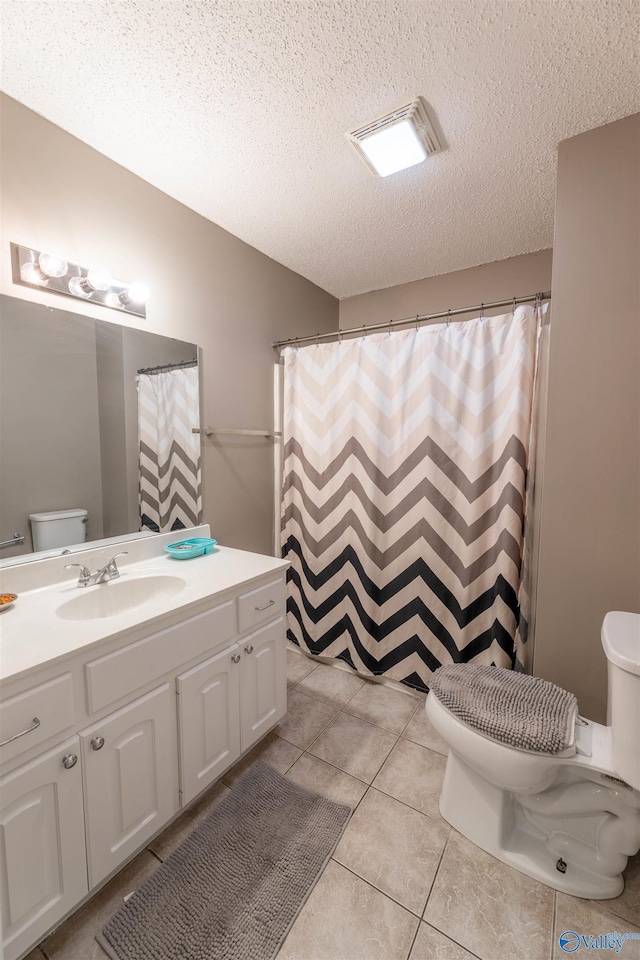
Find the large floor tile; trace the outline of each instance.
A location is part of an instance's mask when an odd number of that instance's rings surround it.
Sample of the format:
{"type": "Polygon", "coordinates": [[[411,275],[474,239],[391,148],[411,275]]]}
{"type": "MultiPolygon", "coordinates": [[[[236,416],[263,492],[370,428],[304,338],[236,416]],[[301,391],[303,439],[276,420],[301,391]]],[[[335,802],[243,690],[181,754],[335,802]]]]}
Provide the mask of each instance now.
{"type": "Polygon", "coordinates": [[[338,708],[305,695],[296,688],[288,693],[288,712],[277,728],[278,736],[305,750],[324,728],[328,725],[338,712],[338,708]]]}
{"type": "Polygon", "coordinates": [[[619,897],[601,903],[605,908],[623,919],[640,924],[640,852],[633,857],[629,859],[624,875],[625,887],[623,892],[619,897]]]}
{"type": "Polygon", "coordinates": [[[551,952],[551,932],[553,917],[554,891],[497,860],[452,830],[424,914],[424,920],[444,934],[485,960],[548,960],[551,952]]]}
{"type": "Polygon", "coordinates": [[[281,738],[272,732],[264,738],[222,776],[222,782],[231,787],[238,778],[255,763],[262,759],[283,775],[302,754],[302,749],[281,738]]]}
{"type": "MultiPolygon", "coordinates": [[[[424,922],[420,926],[408,960],[474,960],[474,955],[468,952],[463,948],[424,922]]],[[[514,950],[513,960],[519,960],[514,950]]]]}
{"type": "Polygon", "coordinates": [[[319,700],[341,707],[350,700],[360,689],[365,682],[355,674],[326,664],[319,664],[307,677],[298,684],[297,691],[319,700]]]}
{"type": "Polygon", "coordinates": [[[219,781],[206,791],[205,795],[190,807],[156,838],[147,847],[164,862],[179,845],[208,814],[212,812],[223,797],[229,792],[229,788],[219,781]]]}
{"type": "Polygon", "coordinates": [[[309,748],[309,753],[370,784],[397,740],[395,735],[378,727],[341,712],[309,748]]]}
{"type": "Polygon", "coordinates": [[[318,664],[302,653],[298,651],[287,649],[286,656],[287,683],[290,687],[295,685],[315,670],[318,664]]]}
{"type": "Polygon", "coordinates": [[[360,689],[345,707],[345,712],[400,735],[416,708],[416,699],[409,695],[374,682],[365,682],[360,689]]]}
{"type": "MultiPolygon", "coordinates": [[[[557,960],[568,955],[569,951],[560,947],[559,939],[564,932],[570,934],[565,946],[572,948],[577,942],[575,934],[579,937],[585,936],[590,944],[592,937],[596,939],[605,935],[615,933],[622,935],[629,933],[640,935],[640,928],[627,921],[621,920],[609,911],[609,904],[613,901],[588,901],[557,893],[556,898],[556,913],[553,938],[553,960],[557,960]]],[[[630,939],[624,941],[618,953],[615,949],[595,949],[586,947],[584,942],[573,951],[594,960],[604,960],[604,958],[618,957],[622,960],[640,960],[640,939],[630,939]]]]}
{"type": "Polygon", "coordinates": [[[45,940],[42,947],[49,960],[103,960],[107,955],[95,940],[96,933],[100,932],[112,915],[122,906],[124,897],[139,888],[161,864],[149,851],[143,851],[122,871],[78,911],[74,914],[45,940]]]}
{"type": "Polygon", "coordinates": [[[417,918],[337,863],[331,860],[296,920],[276,960],[406,960],[418,923],[417,918]]]}
{"type": "Polygon", "coordinates": [[[405,739],[400,738],[374,781],[374,786],[383,792],[413,807],[420,812],[436,819],[440,819],[439,800],[447,760],[441,755],[405,739]]]}
{"type": "Polygon", "coordinates": [[[294,764],[285,776],[304,788],[321,795],[333,801],[355,808],[361,800],[368,788],[366,783],[353,777],[317,758],[305,753],[294,764]]]}
{"type": "Polygon", "coordinates": [[[411,911],[421,917],[450,829],[441,821],[435,821],[396,800],[370,788],[352,817],[334,855],[335,859],[411,911]]]}
{"type": "Polygon", "coordinates": [[[404,738],[428,748],[445,756],[448,756],[448,747],[445,741],[442,739],[428,719],[426,715],[424,702],[423,702],[413,715],[402,734],[404,738]]]}

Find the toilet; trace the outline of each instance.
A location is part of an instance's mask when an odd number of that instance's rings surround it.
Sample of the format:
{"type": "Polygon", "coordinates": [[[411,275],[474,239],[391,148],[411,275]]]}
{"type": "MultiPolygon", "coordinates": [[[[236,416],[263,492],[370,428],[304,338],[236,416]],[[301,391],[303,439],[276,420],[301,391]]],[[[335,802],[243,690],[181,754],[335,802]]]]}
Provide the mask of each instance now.
{"type": "Polygon", "coordinates": [[[33,548],[34,552],[53,549],[83,543],[86,539],[86,526],[88,518],[87,509],[77,508],[57,511],[29,514],[31,525],[33,548]]]}
{"type": "Polygon", "coordinates": [[[450,747],[439,807],[444,819],[479,847],[514,868],[562,892],[581,898],[602,899],[618,897],[624,886],[622,874],[628,859],[640,849],[640,614],[609,612],[603,620],[601,637],[608,664],[608,724],[604,725],[579,717],[574,696],[546,681],[494,667],[477,668],[475,664],[455,664],[435,670],[426,704],[427,718],[450,747]]]}

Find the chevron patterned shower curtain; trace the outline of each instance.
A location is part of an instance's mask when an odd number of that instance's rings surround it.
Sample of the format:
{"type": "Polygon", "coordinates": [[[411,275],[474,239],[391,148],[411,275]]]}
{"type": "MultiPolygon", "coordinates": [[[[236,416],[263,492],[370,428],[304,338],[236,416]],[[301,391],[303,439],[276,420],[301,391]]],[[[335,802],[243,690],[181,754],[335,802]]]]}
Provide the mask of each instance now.
{"type": "Polygon", "coordinates": [[[199,387],[198,368],[194,366],[138,376],[139,488],[140,528],[166,532],[200,524],[202,519],[200,435],[192,433],[192,428],[199,428],[199,387]]]}
{"type": "Polygon", "coordinates": [[[288,636],[311,654],[343,659],[365,675],[384,675],[421,690],[428,689],[431,672],[444,663],[473,661],[511,667],[524,660],[521,575],[526,484],[530,445],[540,309],[520,306],[512,315],[471,320],[285,350],[284,479],[282,526],[283,553],[292,563],[288,576],[288,636]]]}

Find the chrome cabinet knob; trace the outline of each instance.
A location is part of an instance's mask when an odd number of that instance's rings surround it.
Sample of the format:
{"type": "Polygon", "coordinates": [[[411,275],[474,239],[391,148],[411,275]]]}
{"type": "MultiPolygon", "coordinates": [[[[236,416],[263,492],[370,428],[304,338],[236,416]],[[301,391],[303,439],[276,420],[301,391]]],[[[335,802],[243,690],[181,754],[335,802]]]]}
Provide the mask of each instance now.
{"type": "Polygon", "coordinates": [[[99,750],[103,747],[105,742],[104,738],[100,736],[96,736],[91,739],[90,743],[93,750],[99,750]]]}
{"type": "Polygon", "coordinates": [[[62,762],[64,767],[67,769],[70,769],[76,765],[77,761],[77,755],[73,754],[66,754],[63,758],[62,762]]]}
{"type": "Polygon", "coordinates": [[[241,658],[240,654],[236,653],[237,654],[232,655],[231,659],[233,663],[239,663],[241,658]]]}
{"type": "Polygon", "coordinates": [[[244,649],[247,654],[252,654],[254,649],[253,645],[249,644],[244,649]]]}

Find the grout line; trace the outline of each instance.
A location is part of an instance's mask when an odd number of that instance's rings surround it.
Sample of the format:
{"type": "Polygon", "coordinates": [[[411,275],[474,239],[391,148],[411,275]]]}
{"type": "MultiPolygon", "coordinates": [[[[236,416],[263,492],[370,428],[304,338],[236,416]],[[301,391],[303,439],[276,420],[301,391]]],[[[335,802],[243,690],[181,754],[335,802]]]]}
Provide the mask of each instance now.
{"type": "MultiPolygon", "coordinates": [[[[367,682],[371,682],[350,670],[350,674],[362,680],[361,686],[345,703],[340,706],[338,713],[345,713],[349,716],[359,719],[387,732],[402,738],[407,728],[414,718],[419,709],[424,707],[426,701],[420,700],[414,696],[401,690],[399,692],[392,687],[385,688],[401,695],[417,701],[415,709],[403,727],[400,733],[382,726],[368,718],[364,718],[357,715],[348,713],[346,708],[358,694],[362,688],[367,682]]],[[[331,667],[334,665],[328,664],[318,664],[311,672],[295,684],[287,687],[287,694],[295,690],[303,695],[329,706],[338,706],[335,702],[324,700],[317,695],[304,689],[298,689],[303,682],[313,673],[318,666],[322,665],[331,667]]],[[[378,686],[384,687],[384,684],[374,684],[378,686]]],[[[333,667],[333,669],[339,670],[339,667],[333,667]]]]}
{"type": "Polygon", "coordinates": [[[409,960],[419,933],[422,921],[423,920],[419,919],[418,924],[407,954],[405,960],[409,960]]]}
{"type": "Polygon", "coordinates": [[[426,926],[435,931],[452,943],[458,946],[476,960],[484,960],[481,956],[472,951],[469,947],[464,945],[438,928],[432,923],[422,920],[421,922],[425,923],[426,926]]]}
{"type": "Polygon", "coordinates": [[[374,889],[382,895],[396,904],[418,921],[418,929],[421,921],[420,915],[415,913],[412,909],[408,907],[387,892],[382,890],[370,881],[364,878],[340,861],[336,860],[333,855],[330,859],[362,882],[374,889]]]}
{"type": "Polygon", "coordinates": [[[425,914],[429,901],[431,895],[433,891],[437,877],[439,871],[444,857],[445,852],[448,846],[451,835],[451,829],[450,829],[444,845],[434,874],[433,879],[428,891],[424,907],[420,918],[424,921],[425,914]]]}
{"type": "Polygon", "coordinates": [[[406,802],[388,793],[371,783],[370,788],[404,806],[408,809],[423,816],[432,823],[437,823],[445,826],[450,832],[453,828],[441,817],[436,818],[412,806],[406,802]]]}
{"type": "Polygon", "coordinates": [[[611,900],[590,900],[589,902],[618,920],[620,920],[633,926],[640,926],[640,922],[629,920],[628,918],[614,910],[611,900]]]}
{"type": "Polygon", "coordinates": [[[553,958],[555,943],[555,934],[557,911],[557,891],[553,890],[553,907],[552,911],[551,934],[550,955],[550,960],[553,958]]]}

